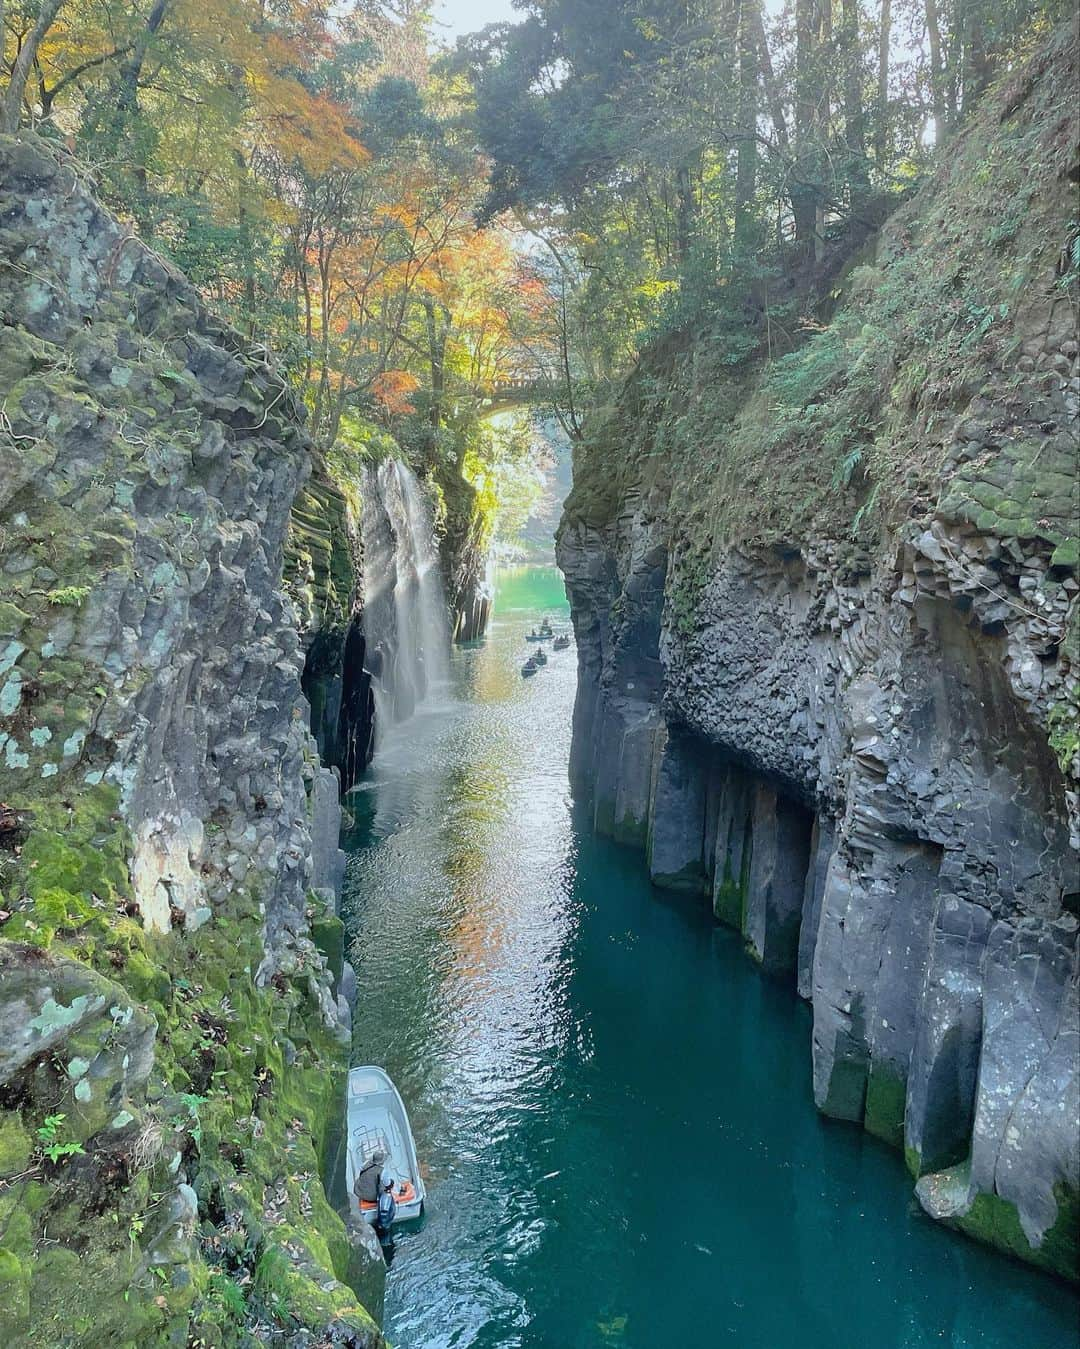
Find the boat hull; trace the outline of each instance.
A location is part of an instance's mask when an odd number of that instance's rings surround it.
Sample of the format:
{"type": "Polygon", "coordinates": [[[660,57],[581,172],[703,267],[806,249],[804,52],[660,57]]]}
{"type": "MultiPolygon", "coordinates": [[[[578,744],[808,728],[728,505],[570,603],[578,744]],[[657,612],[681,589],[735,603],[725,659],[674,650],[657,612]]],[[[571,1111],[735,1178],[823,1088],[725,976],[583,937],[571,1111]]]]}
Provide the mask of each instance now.
{"type": "Polygon", "coordinates": [[[362,1207],[353,1192],[356,1176],[376,1147],[381,1149],[388,1155],[382,1171],[395,1179],[395,1190],[399,1182],[408,1181],[414,1192],[407,1201],[397,1198],[394,1225],[419,1218],[423,1212],[425,1193],[408,1116],[399,1093],[387,1074],[373,1064],[351,1069],[347,1083],[346,1108],[347,1149],[346,1154],[346,1181],[350,1210],[366,1222],[374,1224],[376,1220],[376,1207],[362,1207]]]}

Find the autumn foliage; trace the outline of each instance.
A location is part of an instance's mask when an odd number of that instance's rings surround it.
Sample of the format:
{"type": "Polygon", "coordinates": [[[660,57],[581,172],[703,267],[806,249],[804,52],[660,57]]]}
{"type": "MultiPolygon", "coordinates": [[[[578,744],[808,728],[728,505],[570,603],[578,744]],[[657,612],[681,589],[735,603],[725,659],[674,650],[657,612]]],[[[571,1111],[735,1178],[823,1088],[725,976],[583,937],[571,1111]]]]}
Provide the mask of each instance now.
{"type": "Polygon", "coordinates": [[[427,18],[406,2],[391,10],[364,0],[337,8],[302,0],[43,0],[5,0],[3,65],[16,120],[62,142],[88,164],[102,196],[156,247],[172,255],[220,310],[285,362],[309,403],[313,435],[327,448],[355,414],[390,425],[421,459],[463,461],[488,397],[504,372],[541,348],[546,287],[529,272],[502,221],[479,227],[475,218],[486,186],[486,165],[456,127],[454,91],[429,71],[427,18]]]}

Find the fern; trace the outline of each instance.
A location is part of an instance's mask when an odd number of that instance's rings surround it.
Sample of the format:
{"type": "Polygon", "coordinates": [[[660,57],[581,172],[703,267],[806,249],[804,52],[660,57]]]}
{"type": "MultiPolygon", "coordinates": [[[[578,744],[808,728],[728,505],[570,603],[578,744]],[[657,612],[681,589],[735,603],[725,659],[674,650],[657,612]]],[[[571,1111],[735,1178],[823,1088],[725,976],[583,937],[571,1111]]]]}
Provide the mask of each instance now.
{"type": "Polygon", "coordinates": [[[90,586],[69,586],[56,588],[48,592],[46,597],[48,604],[59,607],[80,607],[90,593],[90,586]]]}
{"type": "Polygon", "coordinates": [[[46,1116],[41,1126],[36,1130],[39,1150],[42,1156],[54,1164],[62,1158],[75,1155],[86,1155],[82,1145],[76,1141],[63,1139],[63,1123],[66,1117],[62,1112],[46,1116]]]}
{"type": "Polygon", "coordinates": [[[833,488],[847,487],[850,483],[855,472],[863,462],[863,448],[856,446],[849,450],[836,465],[832,475],[831,484],[833,488]]]}
{"type": "Polygon", "coordinates": [[[875,484],[868,499],[859,509],[853,518],[851,531],[852,535],[856,535],[863,521],[871,515],[876,507],[878,498],[880,484],[875,484]]]}

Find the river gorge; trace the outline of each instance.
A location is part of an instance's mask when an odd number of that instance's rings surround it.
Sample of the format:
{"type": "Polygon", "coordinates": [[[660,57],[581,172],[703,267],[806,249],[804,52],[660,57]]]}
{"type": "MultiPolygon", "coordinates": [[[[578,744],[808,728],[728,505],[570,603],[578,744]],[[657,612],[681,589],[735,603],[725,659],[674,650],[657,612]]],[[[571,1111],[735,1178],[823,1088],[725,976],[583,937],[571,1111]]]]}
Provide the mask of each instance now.
{"type": "Polygon", "coordinates": [[[387,1278],[385,1330],[400,1349],[653,1349],[660,1346],[832,1349],[950,1347],[1055,1349],[1070,1344],[1079,1304],[1064,1286],[943,1231],[919,1210],[900,1156],[862,1131],[823,1118],[812,1105],[808,1014],[791,987],[761,976],[736,933],[715,924],[707,902],[652,890],[639,854],[593,833],[589,812],[574,805],[567,782],[577,663],[574,651],[560,652],[534,680],[520,679],[525,634],[544,614],[568,622],[560,578],[553,570],[517,569],[501,576],[487,640],[454,651],[449,683],[387,735],[366,776],[346,800],[355,822],[342,836],[348,855],[343,905],[348,949],[363,990],[354,1025],[353,1061],[385,1064],[405,1096],[428,1177],[428,1211],[419,1229],[398,1234],[387,1278]]]}
{"type": "Polygon", "coordinates": [[[427,5],[236,0],[15,0],[0,16],[0,1346],[12,1349],[475,1349],[1080,1349],[1080,121],[1080,28],[1063,0],[1011,5],[795,1],[777,6],[530,0],[447,49],[427,5]],[[372,1225],[385,1119],[403,1210],[372,1225]],[[566,641],[535,662],[543,616],[566,641]]]}

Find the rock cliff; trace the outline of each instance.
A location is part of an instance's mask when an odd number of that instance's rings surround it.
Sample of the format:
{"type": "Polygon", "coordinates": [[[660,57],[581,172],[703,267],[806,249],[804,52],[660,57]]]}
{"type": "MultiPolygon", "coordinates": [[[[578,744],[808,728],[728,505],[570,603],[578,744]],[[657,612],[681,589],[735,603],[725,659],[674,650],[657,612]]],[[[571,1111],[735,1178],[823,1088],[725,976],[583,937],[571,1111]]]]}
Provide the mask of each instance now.
{"type": "MultiPolygon", "coordinates": [[[[1076,35],[1063,30],[990,94],[927,183],[841,276],[837,295],[806,305],[783,355],[738,366],[716,338],[681,339],[649,354],[578,454],[557,548],[571,598],[581,668],[572,771],[601,831],[644,848],[654,882],[702,895],[768,973],[791,981],[813,1006],[813,1082],[818,1106],[903,1148],[923,1207],[934,1216],[1063,1275],[1076,1278],[1080,1210],[1077,785],[1079,651],[1077,241],[1076,35]]],[[[765,314],[760,347],[777,341],[765,314]]]]}
{"type": "Polygon", "coordinates": [[[310,1344],[381,1345],[378,1329],[353,1292],[365,1263],[326,1197],[349,1036],[335,890],[339,874],[337,780],[319,761],[300,684],[305,661],[294,607],[279,587],[290,509],[310,466],[300,411],[265,355],[212,317],[186,281],[99,208],[77,169],[29,138],[0,141],[0,791],[0,1337],[6,1345],[310,1344]]]}

